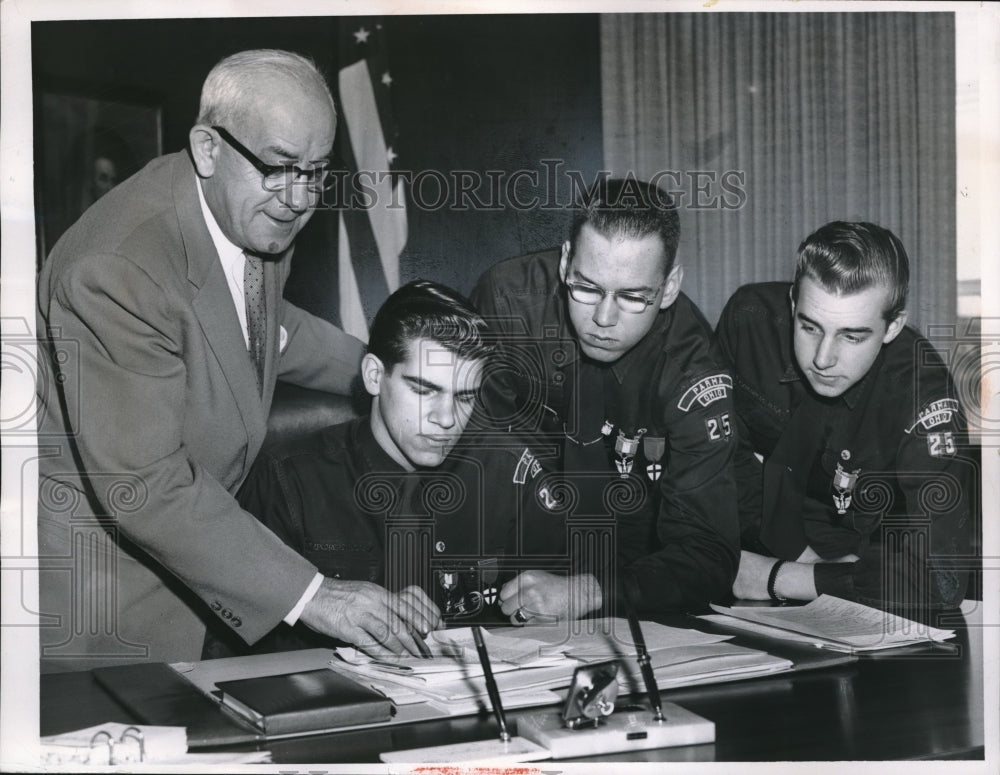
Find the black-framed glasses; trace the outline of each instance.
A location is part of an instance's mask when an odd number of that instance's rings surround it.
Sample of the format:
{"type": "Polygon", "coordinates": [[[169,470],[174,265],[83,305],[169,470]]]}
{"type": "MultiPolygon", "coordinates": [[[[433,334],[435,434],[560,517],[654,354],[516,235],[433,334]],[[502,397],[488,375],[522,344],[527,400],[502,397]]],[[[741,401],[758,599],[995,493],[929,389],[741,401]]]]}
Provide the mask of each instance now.
{"type": "Polygon", "coordinates": [[[265,190],[274,192],[286,190],[289,186],[299,183],[306,186],[311,193],[319,194],[330,188],[335,180],[325,161],[308,169],[292,164],[273,165],[264,162],[221,126],[214,125],[210,127],[262,174],[262,185],[265,190]]]}
{"type": "Polygon", "coordinates": [[[572,299],[580,303],[591,306],[600,304],[606,295],[611,294],[615,300],[618,307],[622,312],[636,314],[644,312],[646,308],[656,303],[656,297],[650,298],[639,293],[624,291],[609,291],[601,287],[588,283],[566,281],[565,284],[572,299]]]}

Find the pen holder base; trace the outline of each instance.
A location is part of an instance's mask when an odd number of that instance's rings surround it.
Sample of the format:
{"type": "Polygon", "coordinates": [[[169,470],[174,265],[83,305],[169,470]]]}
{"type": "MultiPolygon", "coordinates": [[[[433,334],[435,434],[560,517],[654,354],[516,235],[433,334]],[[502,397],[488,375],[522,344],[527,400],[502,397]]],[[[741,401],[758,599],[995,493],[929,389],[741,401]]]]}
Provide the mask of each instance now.
{"type": "Polygon", "coordinates": [[[554,759],[583,757],[602,754],[707,743],[715,741],[715,723],[672,703],[664,703],[662,707],[664,721],[656,721],[651,710],[619,710],[601,719],[600,726],[576,729],[565,728],[562,716],[555,712],[528,714],[517,718],[518,734],[549,750],[554,759]]]}
{"type": "Polygon", "coordinates": [[[496,739],[386,752],[379,755],[382,762],[405,764],[432,763],[472,762],[496,764],[535,761],[551,758],[547,749],[519,736],[515,736],[506,742],[496,739]]]}

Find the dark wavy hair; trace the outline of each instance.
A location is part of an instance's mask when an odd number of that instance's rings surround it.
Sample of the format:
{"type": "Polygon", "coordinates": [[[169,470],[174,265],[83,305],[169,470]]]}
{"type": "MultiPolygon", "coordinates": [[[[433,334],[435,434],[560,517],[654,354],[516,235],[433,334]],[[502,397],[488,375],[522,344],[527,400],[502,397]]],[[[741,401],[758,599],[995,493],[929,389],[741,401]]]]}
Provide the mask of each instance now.
{"type": "Polygon", "coordinates": [[[375,316],[370,329],[368,352],[380,359],[387,370],[406,359],[412,342],[421,338],[430,340],[463,359],[477,361],[489,358],[496,352],[496,341],[488,335],[488,325],[467,299],[446,286],[426,280],[416,280],[401,287],[389,296],[375,316]]]}
{"type": "Polygon", "coordinates": [[[885,287],[889,292],[889,303],[881,314],[887,323],[894,321],[906,307],[909,277],[909,261],[901,241],[889,230],[871,223],[834,221],[819,228],[805,239],[798,248],[792,294],[793,300],[797,301],[799,285],[802,278],[808,276],[820,283],[826,290],[840,294],[851,294],[873,287],[885,287]]]}

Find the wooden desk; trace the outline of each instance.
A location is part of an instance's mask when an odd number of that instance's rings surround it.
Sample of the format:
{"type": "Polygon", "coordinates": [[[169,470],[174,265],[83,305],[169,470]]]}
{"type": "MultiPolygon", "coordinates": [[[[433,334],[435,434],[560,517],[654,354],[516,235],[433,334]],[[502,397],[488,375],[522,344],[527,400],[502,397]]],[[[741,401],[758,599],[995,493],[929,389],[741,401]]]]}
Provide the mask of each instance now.
{"type": "MultiPolygon", "coordinates": [[[[923,651],[864,657],[852,665],[723,684],[663,692],[663,700],[677,703],[716,723],[716,743],[599,757],[601,761],[758,761],[964,759],[984,759],[983,641],[981,628],[957,622],[941,624],[956,629],[957,652],[923,651]]],[[[377,762],[379,752],[496,737],[494,718],[486,715],[270,742],[274,762],[292,764],[377,762]]],[[[41,682],[41,734],[46,735],[109,720],[133,723],[137,720],[105,694],[88,673],[43,674],[41,682]]],[[[765,642],[741,636],[736,641],[760,648],[765,642]]],[[[515,725],[521,711],[507,714],[515,725]]]]}

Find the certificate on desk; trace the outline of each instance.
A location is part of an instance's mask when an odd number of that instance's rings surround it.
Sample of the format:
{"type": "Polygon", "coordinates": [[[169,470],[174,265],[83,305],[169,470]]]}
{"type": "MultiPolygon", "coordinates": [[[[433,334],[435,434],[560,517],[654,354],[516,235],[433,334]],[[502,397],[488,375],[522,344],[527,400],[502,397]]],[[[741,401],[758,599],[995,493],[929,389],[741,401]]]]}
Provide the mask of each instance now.
{"type": "Polygon", "coordinates": [[[777,607],[733,607],[711,606],[718,614],[699,617],[718,624],[745,629],[753,633],[811,644],[815,646],[848,653],[861,653],[917,645],[930,645],[942,643],[955,635],[954,631],[935,628],[868,606],[828,595],[823,595],[803,606],[777,607]]]}

